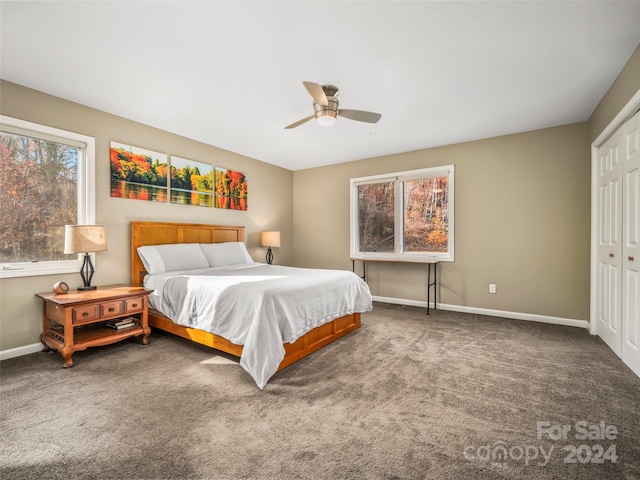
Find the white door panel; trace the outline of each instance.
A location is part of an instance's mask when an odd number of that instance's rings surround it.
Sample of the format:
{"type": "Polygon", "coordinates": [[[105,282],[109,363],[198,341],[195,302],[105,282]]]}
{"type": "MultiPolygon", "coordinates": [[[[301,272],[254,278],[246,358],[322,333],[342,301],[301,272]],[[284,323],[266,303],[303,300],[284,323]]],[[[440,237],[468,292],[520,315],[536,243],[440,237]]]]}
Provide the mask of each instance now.
{"type": "Polygon", "coordinates": [[[599,306],[597,320],[597,333],[617,355],[621,355],[621,301],[620,294],[621,290],[620,261],[622,251],[620,241],[619,223],[618,216],[620,215],[622,198],[620,184],[621,172],[619,136],[615,135],[600,147],[600,163],[598,184],[600,195],[599,209],[598,278],[599,306]]]}
{"type": "Polygon", "coordinates": [[[640,114],[639,112],[623,126],[624,159],[622,163],[623,188],[622,213],[622,257],[620,263],[622,272],[622,318],[621,359],[640,377],[640,204],[640,114]]]}

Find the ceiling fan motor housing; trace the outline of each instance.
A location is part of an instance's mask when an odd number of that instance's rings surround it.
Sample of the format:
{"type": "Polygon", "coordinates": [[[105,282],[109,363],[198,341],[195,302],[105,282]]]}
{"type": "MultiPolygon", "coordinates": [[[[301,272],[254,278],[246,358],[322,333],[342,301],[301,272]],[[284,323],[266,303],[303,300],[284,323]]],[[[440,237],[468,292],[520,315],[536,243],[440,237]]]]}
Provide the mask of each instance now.
{"type": "Polygon", "coordinates": [[[336,122],[338,113],[339,103],[337,97],[339,93],[339,89],[333,85],[322,85],[321,87],[327,99],[327,105],[322,105],[315,101],[313,104],[315,117],[318,124],[324,126],[331,126],[336,122]]]}
{"type": "Polygon", "coordinates": [[[336,121],[338,112],[339,102],[335,97],[331,96],[327,96],[328,104],[327,106],[321,105],[316,102],[313,103],[314,111],[317,122],[321,125],[332,125],[336,121]]]}

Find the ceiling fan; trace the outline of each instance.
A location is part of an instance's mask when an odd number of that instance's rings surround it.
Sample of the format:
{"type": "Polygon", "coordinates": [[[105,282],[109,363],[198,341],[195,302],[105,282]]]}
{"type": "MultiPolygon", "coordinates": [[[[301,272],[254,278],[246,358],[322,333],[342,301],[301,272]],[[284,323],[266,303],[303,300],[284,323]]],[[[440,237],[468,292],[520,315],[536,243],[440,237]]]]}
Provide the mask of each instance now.
{"type": "Polygon", "coordinates": [[[320,85],[316,83],[304,81],[303,84],[314,100],[313,104],[314,110],[314,114],[288,125],[285,129],[291,129],[303,124],[315,117],[318,124],[324,126],[330,126],[334,124],[339,116],[353,120],[370,123],[376,123],[381,119],[381,114],[360,110],[344,109],[340,109],[338,100],[339,90],[336,86],[330,85],[320,85]]]}

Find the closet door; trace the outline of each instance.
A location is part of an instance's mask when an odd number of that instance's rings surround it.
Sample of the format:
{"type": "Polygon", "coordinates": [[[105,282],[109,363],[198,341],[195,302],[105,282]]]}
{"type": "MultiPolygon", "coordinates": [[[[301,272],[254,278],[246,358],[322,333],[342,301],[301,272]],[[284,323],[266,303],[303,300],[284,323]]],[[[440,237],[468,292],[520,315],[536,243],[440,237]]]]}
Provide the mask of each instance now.
{"type": "Polygon", "coordinates": [[[624,157],[622,164],[622,187],[623,191],[622,210],[622,256],[621,260],[622,280],[622,326],[621,359],[640,377],[640,113],[636,113],[623,127],[624,157]]]}
{"type": "Polygon", "coordinates": [[[622,194],[621,175],[622,171],[621,160],[621,147],[620,136],[617,131],[599,150],[598,181],[599,210],[598,243],[597,333],[617,355],[621,356],[621,295],[622,291],[621,282],[622,278],[620,269],[622,250],[621,242],[622,194]]]}

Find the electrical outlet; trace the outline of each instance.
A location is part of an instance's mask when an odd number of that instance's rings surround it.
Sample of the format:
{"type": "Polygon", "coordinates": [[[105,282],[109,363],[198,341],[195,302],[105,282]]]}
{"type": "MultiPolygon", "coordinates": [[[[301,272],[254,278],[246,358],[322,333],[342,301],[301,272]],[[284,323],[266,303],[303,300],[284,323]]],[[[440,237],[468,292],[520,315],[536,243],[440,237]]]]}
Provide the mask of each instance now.
{"type": "Polygon", "coordinates": [[[496,284],[489,284],[489,293],[494,294],[496,293],[496,284]]]}

